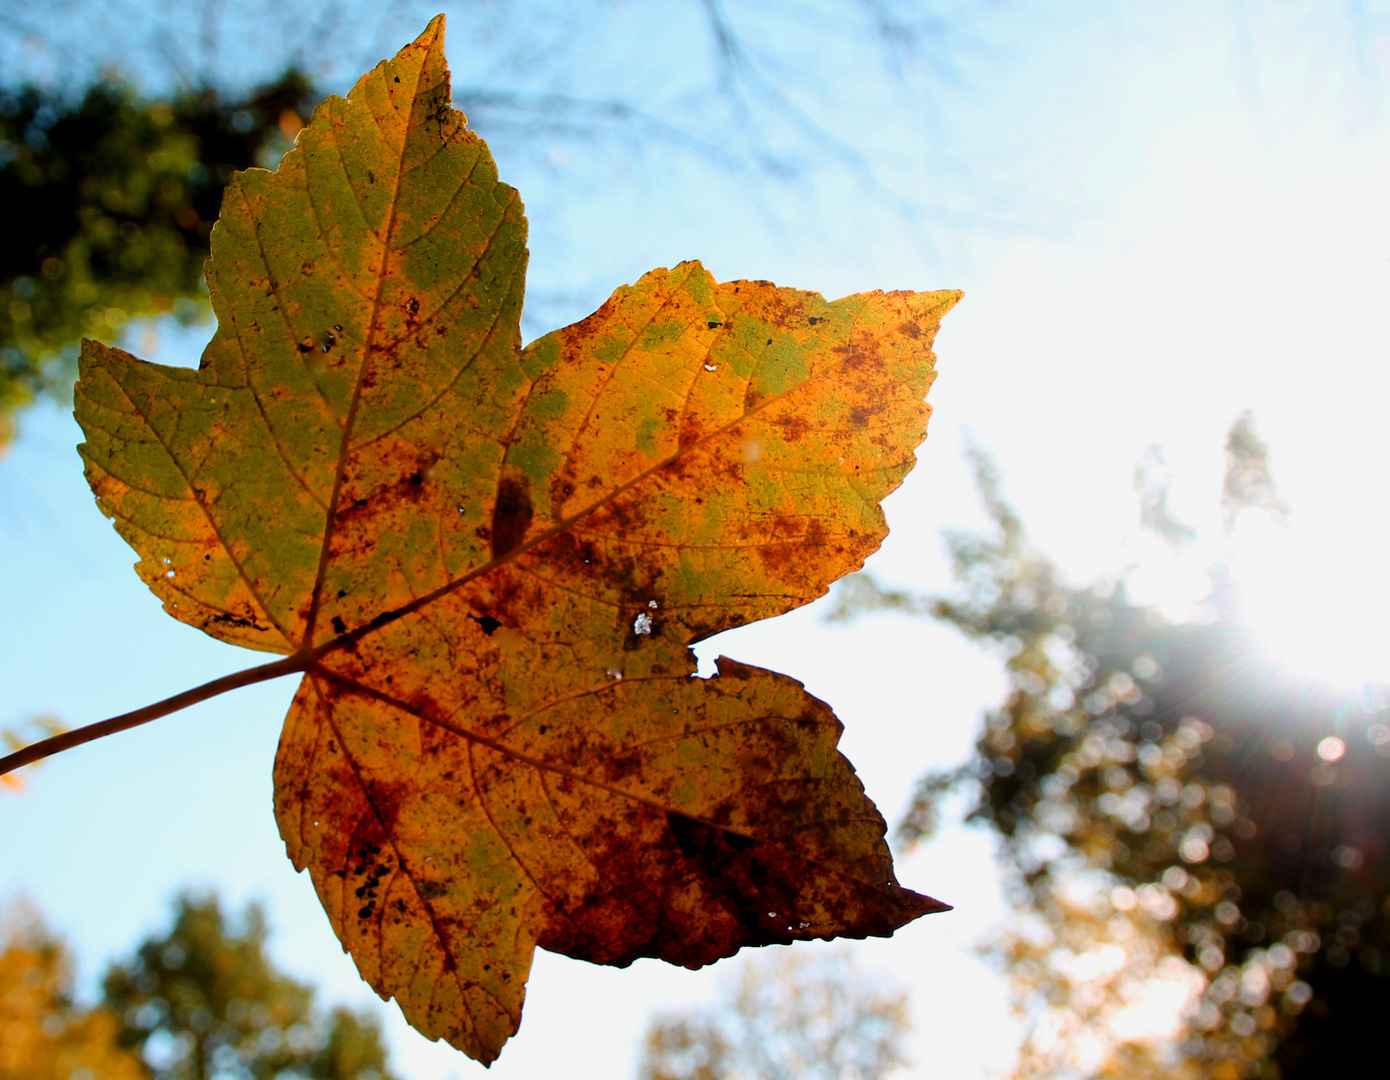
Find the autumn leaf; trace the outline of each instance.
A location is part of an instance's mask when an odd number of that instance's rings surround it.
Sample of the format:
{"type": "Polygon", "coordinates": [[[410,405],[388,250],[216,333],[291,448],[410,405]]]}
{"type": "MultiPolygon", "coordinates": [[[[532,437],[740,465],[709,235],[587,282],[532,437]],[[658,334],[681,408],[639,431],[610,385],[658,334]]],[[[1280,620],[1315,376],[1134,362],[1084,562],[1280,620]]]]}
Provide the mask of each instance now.
{"type": "Polygon", "coordinates": [[[792,679],[721,658],[717,677],[698,679],[691,642],[805,604],[862,563],[887,533],[879,503],[909,471],[926,426],[935,327],[960,293],[867,293],[834,300],[757,281],[716,282],[697,262],[651,272],[586,319],[520,348],[526,229],[520,200],[451,102],[441,15],[416,42],[320,107],[276,172],[247,170],[228,185],[207,274],[219,327],[197,371],[155,365],[87,341],[76,403],[89,479],[101,507],[142,557],[136,569],[174,616],[227,642],[291,656],[304,676],[284,728],[275,768],[276,816],[295,867],[308,869],[333,926],[366,979],[419,1029],[489,1063],[517,1027],[534,947],[619,966],[648,955],[696,968],[752,944],[885,934],[942,904],[898,886],[879,815],[837,747],[839,721],[792,679]]]}

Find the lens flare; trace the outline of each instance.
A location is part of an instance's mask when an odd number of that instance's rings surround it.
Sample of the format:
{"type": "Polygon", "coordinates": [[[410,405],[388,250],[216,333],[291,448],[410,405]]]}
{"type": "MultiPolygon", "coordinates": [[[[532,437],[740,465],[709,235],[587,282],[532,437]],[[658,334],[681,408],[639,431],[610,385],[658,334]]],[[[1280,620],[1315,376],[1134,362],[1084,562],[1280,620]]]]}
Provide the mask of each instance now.
{"type": "Polygon", "coordinates": [[[1261,543],[1242,546],[1232,555],[1232,572],[1239,591],[1242,613],[1273,655],[1293,673],[1328,682],[1339,689],[1350,689],[1376,682],[1390,681],[1390,625],[1383,615],[1390,605],[1390,582],[1381,565],[1333,551],[1318,550],[1295,535],[1261,537],[1261,543]]]}

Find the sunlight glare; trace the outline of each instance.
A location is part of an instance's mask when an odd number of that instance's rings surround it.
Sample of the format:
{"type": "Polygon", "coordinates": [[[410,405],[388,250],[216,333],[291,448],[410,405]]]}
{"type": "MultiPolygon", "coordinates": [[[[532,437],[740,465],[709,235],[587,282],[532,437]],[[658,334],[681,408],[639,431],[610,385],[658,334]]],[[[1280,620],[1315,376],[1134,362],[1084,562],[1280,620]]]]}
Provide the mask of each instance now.
{"type": "Polygon", "coordinates": [[[1344,690],[1390,679],[1390,629],[1384,616],[1390,601],[1390,586],[1383,565],[1328,544],[1315,544],[1292,527],[1287,531],[1271,527],[1257,530],[1262,534],[1242,536],[1231,561],[1244,613],[1274,655],[1295,674],[1318,679],[1344,690]]]}

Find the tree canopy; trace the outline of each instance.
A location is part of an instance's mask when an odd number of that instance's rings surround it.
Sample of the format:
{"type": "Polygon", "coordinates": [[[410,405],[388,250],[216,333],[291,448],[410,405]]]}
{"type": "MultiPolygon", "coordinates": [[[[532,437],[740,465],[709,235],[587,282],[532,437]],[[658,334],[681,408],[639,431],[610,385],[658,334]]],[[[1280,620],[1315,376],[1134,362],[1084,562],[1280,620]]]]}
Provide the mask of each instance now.
{"type": "Polygon", "coordinates": [[[251,1080],[272,1080],[289,1075],[301,1080],[391,1080],[376,1020],[338,1006],[325,1015],[315,1007],[313,990],[277,970],[266,954],[267,925],[261,910],[253,905],[229,920],[215,897],[186,894],[175,899],[169,929],[142,942],[128,959],[113,965],[104,977],[102,1007],[119,1019],[119,1043],[140,1055],[157,1080],[201,1080],[213,1076],[251,1080]]]}
{"type": "Polygon", "coordinates": [[[207,315],[203,268],[225,186],[234,172],[256,164],[274,166],[318,98],[310,82],[302,72],[290,68],[275,82],[242,95],[224,95],[211,88],[183,90],[166,99],[152,98],[114,77],[97,82],[74,101],[62,92],[33,86],[0,87],[0,198],[6,208],[6,227],[0,235],[0,445],[13,434],[12,412],[43,392],[65,395],[76,372],[77,344],[83,336],[111,342],[129,320],[169,313],[187,321],[207,315]]]}
{"type": "Polygon", "coordinates": [[[910,1030],[907,993],[880,974],[864,971],[847,950],[816,954],[798,948],[745,958],[721,989],[718,1001],[711,1007],[694,1007],[655,1016],[647,1030],[638,1080],[878,1080],[908,1063],[903,1045],[910,1030]]]}
{"type": "Polygon", "coordinates": [[[216,897],[186,894],[175,899],[170,926],[142,942],[128,958],[111,966],[104,978],[102,1000],[90,1007],[75,998],[69,953],[31,908],[21,905],[9,909],[0,972],[0,1080],[289,1080],[392,1080],[376,1019],[338,1006],[325,1013],[315,1005],[312,988],[279,972],[264,951],[268,927],[254,904],[233,918],[226,918],[216,897]]]}
{"type": "Polygon", "coordinates": [[[32,907],[17,905],[0,914],[0,1049],[0,1080],[145,1080],[147,1073],[140,1059],[120,1042],[120,1020],[109,1011],[86,1009],[75,1001],[71,960],[63,943],[50,933],[32,907]]]}

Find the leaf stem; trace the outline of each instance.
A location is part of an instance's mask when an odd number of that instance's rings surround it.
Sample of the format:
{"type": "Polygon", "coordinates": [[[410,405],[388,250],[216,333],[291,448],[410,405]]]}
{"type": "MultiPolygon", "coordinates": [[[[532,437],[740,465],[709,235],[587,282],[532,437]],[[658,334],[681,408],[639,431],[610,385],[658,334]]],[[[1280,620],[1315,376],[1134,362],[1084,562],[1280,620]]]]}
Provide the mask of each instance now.
{"type": "Polygon", "coordinates": [[[179,710],[229,691],[287,675],[304,671],[311,662],[311,655],[298,653],[286,658],[221,677],[142,708],[45,739],[25,747],[0,759],[0,776],[55,754],[115,733],[139,726],[179,710]]]}

